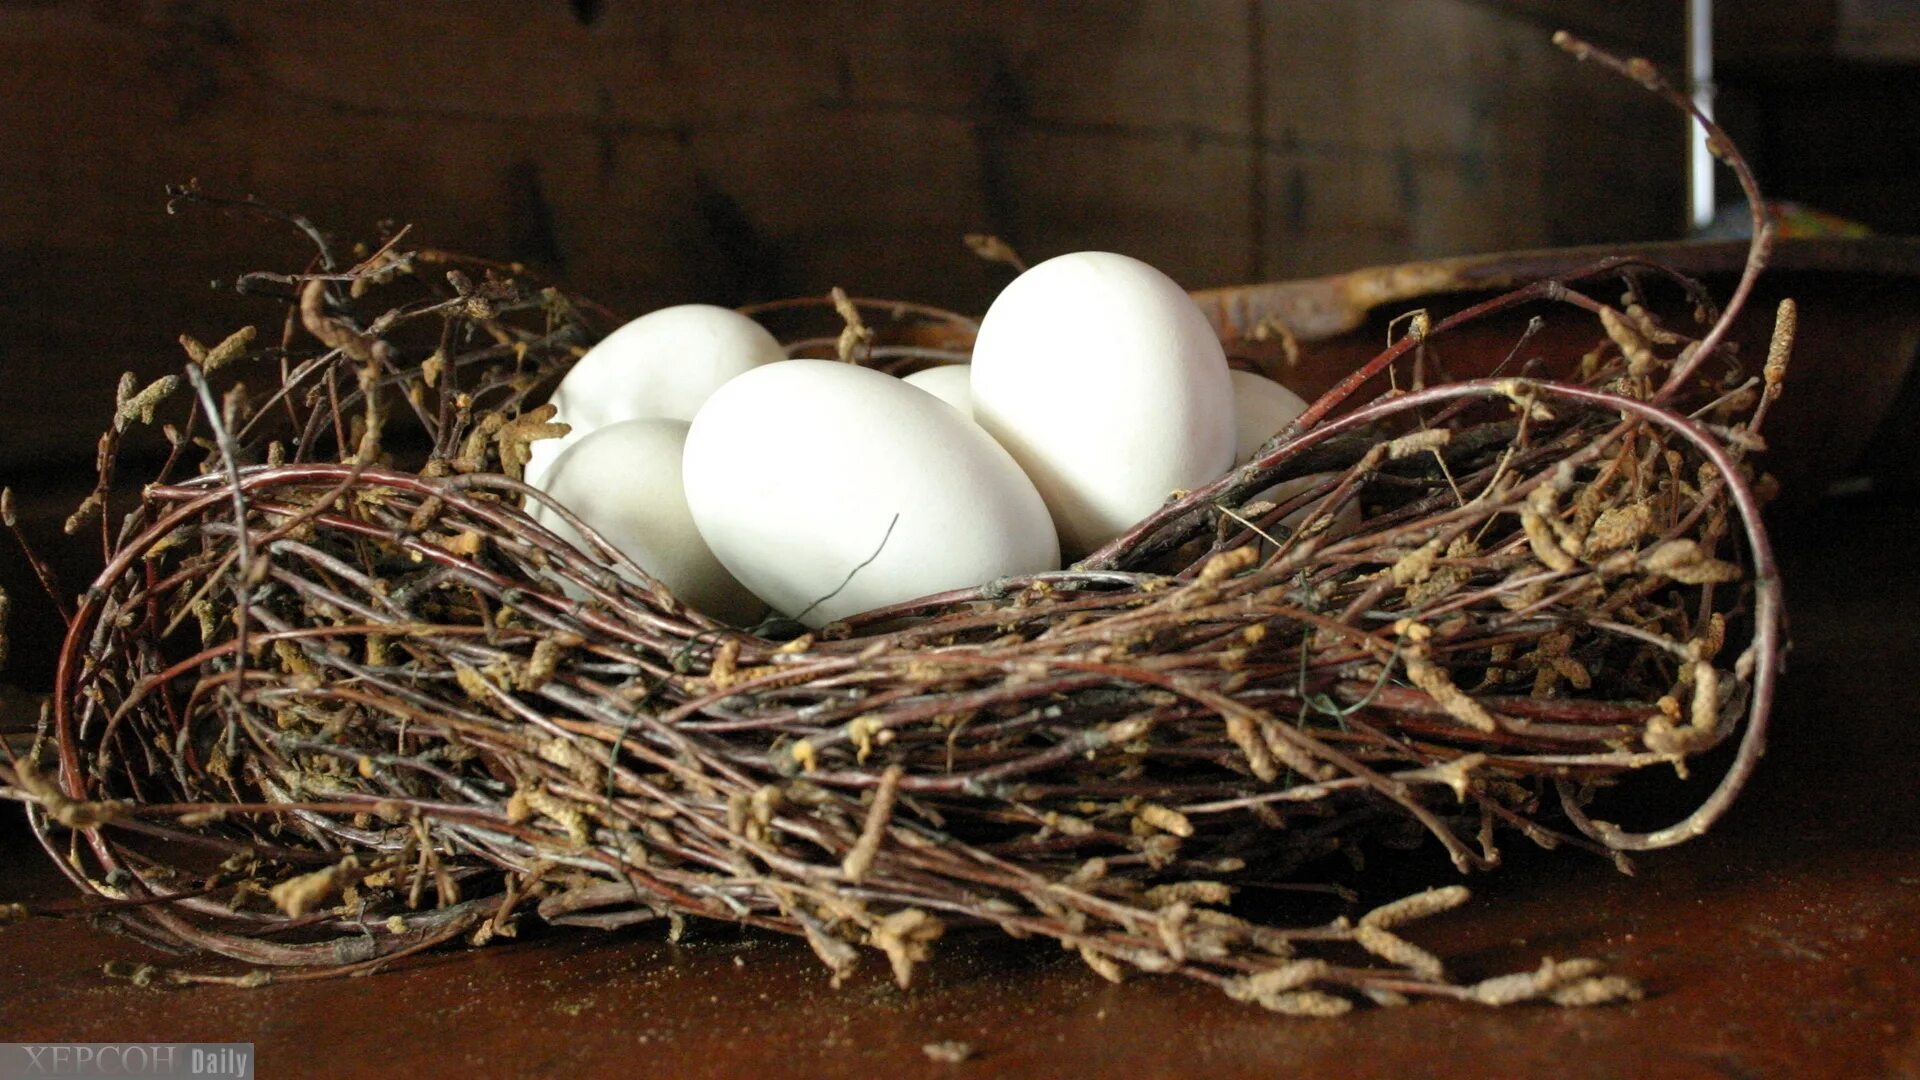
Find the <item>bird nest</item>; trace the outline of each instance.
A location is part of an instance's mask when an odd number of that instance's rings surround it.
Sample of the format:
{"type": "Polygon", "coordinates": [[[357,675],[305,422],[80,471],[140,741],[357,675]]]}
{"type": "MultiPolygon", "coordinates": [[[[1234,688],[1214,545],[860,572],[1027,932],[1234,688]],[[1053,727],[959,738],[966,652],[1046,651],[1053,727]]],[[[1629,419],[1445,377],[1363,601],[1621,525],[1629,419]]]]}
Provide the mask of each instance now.
{"type": "MultiPolygon", "coordinates": [[[[908,602],[805,633],[791,624],[730,627],[686,606],[555,505],[586,539],[577,547],[528,516],[527,446],[559,430],[534,403],[595,336],[596,310],[522,271],[408,244],[406,232],[347,256],[301,219],[280,215],[312,236],[318,253],[302,273],[246,275],[238,289],[283,311],[273,343],[245,329],[211,349],[185,338],[186,370],[143,389],[123,380],[95,492],[68,529],[98,528],[106,566],[71,611],[41,746],[7,770],[46,848],[101,913],[146,936],[247,962],[246,976],[141,969],[142,977],[258,981],[366,971],[441,944],[513,935],[523,919],[606,928],[698,916],[802,935],[838,979],[877,949],[903,986],[942,931],[975,926],[1057,941],[1109,979],[1131,970],[1185,974],[1281,1012],[1332,1015],[1360,999],[1601,1002],[1636,992],[1585,960],[1462,984],[1404,926],[1467,899],[1454,885],[1329,920],[1275,885],[1309,879],[1328,852],[1431,836],[1463,871],[1494,867],[1503,836],[1621,855],[1697,836],[1727,808],[1759,756],[1780,651],[1782,607],[1748,459],[1784,371],[1790,309],[1759,377],[1743,375],[1724,338],[1766,255],[1765,223],[1733,302],[1717,311],[1701,286],[1655,264],[1618,257],[1410,328],[1229,477],[1184,494],[1076,566],[908,602]],[[1572,372],[1514,366],[1517,375],[1377,389],[1455,328],[1524,304],[1592,331],[1594,346],[1572,372]],[[1590,797],[1627,772],[1676,769],[1728,741],[1731,764],[1705,801],[1673,826],[1635,833],[1588,815],[1590,797]],[[120,445],[147,425],[165,434],[164,460],[130,507],[109,506],[120,445]],[[1649,314],[1642,290],[1677,290],[1696,302],[1695,322],[1674,326],[1649,314]],[[1259,493],[1312,476],[1277,504],[1259,493]]],[[[969,338],[972,321],[917,305],[843,301],[839,352],[896,371],[969,338]]],[[[267,212],[186,189],[175,202],[267,212]]],[[[1597,57],[1666,92],[1648,67],[1597,57]]],[[[766,462],[806,480],[805,456],[766,462]]]]}

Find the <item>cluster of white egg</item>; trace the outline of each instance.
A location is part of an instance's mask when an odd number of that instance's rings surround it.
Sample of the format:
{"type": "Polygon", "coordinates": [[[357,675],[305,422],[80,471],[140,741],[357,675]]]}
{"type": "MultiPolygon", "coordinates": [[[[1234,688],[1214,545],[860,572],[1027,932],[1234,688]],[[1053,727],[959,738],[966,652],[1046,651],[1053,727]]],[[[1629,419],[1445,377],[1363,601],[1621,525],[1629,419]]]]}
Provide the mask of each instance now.
{"type": "MultiPolygon", "coordinates": [[[[691,304],[657,311],[623,326],[580,359],[551,398],[570,434],[535,443],[526,477],[628,558],[702,612],[735,624],[750,624],[769,609],[810,626],[932,594],[1059,568],[1120,534],[1178,491],[1216,480],[1304,410],[1305,401],[1270,379],[1229,369],[1221,344],[1193,300],[1168,277],[1137,259],[1084,251],[1051,259],[1026,271],[1001,293],[982,322],[970,364],[930,368],[902,379],[843,362],[792,358],[758,322],[725,308],[691,304]]],[[[532,501],[532,516],[570,540],[580,539],[558,514],[532,501]]]]}

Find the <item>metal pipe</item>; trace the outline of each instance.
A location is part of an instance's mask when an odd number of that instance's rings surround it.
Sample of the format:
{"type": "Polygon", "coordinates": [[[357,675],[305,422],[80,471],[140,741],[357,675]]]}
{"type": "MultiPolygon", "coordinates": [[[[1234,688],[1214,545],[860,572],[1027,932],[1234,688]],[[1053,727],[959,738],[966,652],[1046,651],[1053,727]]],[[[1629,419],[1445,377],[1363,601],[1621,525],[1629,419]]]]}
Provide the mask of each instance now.
{"type": "MultiPolygon", "coordinates": [[[[1712,118],[1714,97],[1712,0],[1688,0],[1687,20],[1688,81],[1692,99],[1704,115],[1712,118]]],[[[1703,133],[1691,122],[1688,126],[1691,148],[1689,174],[1689,222],[1694,231],[1704,229],[1713,222],[1716,208],[1714,162],[1703,133]]]]}

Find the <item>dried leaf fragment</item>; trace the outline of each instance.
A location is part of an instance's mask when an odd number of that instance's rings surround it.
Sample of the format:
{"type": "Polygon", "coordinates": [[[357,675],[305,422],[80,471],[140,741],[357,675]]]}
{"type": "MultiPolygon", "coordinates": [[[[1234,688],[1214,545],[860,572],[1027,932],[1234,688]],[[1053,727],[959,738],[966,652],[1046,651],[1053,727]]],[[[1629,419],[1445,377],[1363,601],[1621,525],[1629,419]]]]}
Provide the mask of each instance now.
{"type": "Polygon", "coordinates": [[[591,790],[599,789],[604,781],[604,770],[601,764],[583,749],[576,740],[556,736],[540,743],[537,751],[539,758],[566,770],[581,787],[591,790]]]}
{"type": "Polygon", "coordinates": [[[1401,557],[1391,566],[1391,578],[1396,586],[1404,586],[1425,581],[1433,572],[1434,567],[1443,550],[1442,540],[1436,537],[1412,552],[1401,557]]]}
{"type": "Polygon", "coordinates": [[[1775,324],[1763,372],[1765,391],[1769,398],[1777,398],[1783,389],[1789,361],[1797,332],[1797,304],[1792,298],[1783,298],[1777,308],[1775,324]]]}
{"type": "Polygon", "coordinates": [[[1738,566],[1713,557],[1703,550],[1696,540],[1681,538],[1660,544],[1640,556],[1639,565],[1645,571],[1667,577],[1679,583],[1693,585],[1732,582],[1740,579],[1742,572],[1738,566]]]}
{"type": "Polygon", "coordinates": [[[1261,972],[1228,980],[1222,988],[1234,1000],[1264,1004],[1264,999],[1296,991],[1327,975],[1331,967],[1324,959],[1312,958],[1291,961],[1261,972]]]}
{"type": "Polygon", "coordinates": [[[1444,965],[1435,955],[1379,926],[1363,922],[1354,928],[1353,941],[1368,952],[1382,959],[1405,968],[1423,977],[1438,980],[1444,978],[1444,965]]]}
{"type": "Polygon", "coordinates": [[[978,233],[965,234],[964,241],[967,247],[978,257],[986,261],[1002,263],[1023,272],[1027,269],[1027,263],[1017,253],[1013,247],[997,235],[978,233]]]}
{"type": "Polygon", "coordinates": [[[862,880],[870,869],[882,843],[904,773],[899,765],[890,765],[881,775],[860,836],[842,862],[842,876],[853,883],[862,880]]]}
{"type": "Polygon", "coordinates": [[[1159,804],[1148,803],[1141,806],[1137,813],[1139,820],[1155,829],[1184,838],[1192,837],[1195,830],[1186,815],[1159,804]]]}
{"type": "Polygon", "coordinates": [[[1081,946],[1078,950],[1081,959],[1097,974],[1107,981],[1116,984],[1124,982],[1124,971],[1117,961],[1087,946],[1081,946]]]}
{"type": "Polygon", "coordinates": [[[1353,1007],[1351,1000],[1319,991],[1304,990],[1268,996],[1258,999],[1257,1003],[1272,1011],[1288,1015],[1316,1018],[1334,1018],[1348,1013],[1353,1007]]]}
{"type": "Polygon", "coordinates": [[[1440,449],[1451,442],[1452,430],[1448,428],[1426,428],[1394,439],[1387,444],[1386,456],[1391,460],[1397,460],[1440,449]]]}
{"type": "Polygon", "coordinates": [[[837,356],[843,362],[851,363],[855,360],[861,347],[870,345],[874,336],[873,330],[865,325],[857,307],[842,288],[835,286],[830,293],[830,300],[846,325],[837,339],[837,356]]]}
{"type": "MultiPolygon", "coordinates": [[[[1228,903],[1233,897],[1233,887],[1224,882],[1205,880],[1192,880],[1152,886],[1142,894],[1142,900],[1150,906],[1157,908],[1167,907],[1176,902],[1221,905],[1228,903]]],[[[1104,871],[1105,863],[1101,859],[1100,864],[1104,871]]]]}
{"type": "Polygon", "coordinates": [[[1486,979],[1470,988],[1474,1000],[1482,1004],[1500,1006],[1544,998],[1562,1006],[1576,1007],[1639,999],[1643,993],[1637,982],[1626,977],[1601,975],[1599,961],[1583,958],[1560,962],[1544,957],[1541,966],[1533,972],[1523,972],[1486,979]]]}
{"type": "Polygon", "coordinates": [[[888,955],[896,983],[902,990],[910,988],[913,966],[928,957],[931,943],[941,937],[944,931],[944,923],[919,908],[905,908],[883,917],[871,933],[871,943],[888,955]]]}
{"type": "Polygon", "coordinates": [[[1279,774],[1275,761],[1252,713],[1235,709],[1226,716],[1226,731],[1229,738],[1246,756],[1249,768],[1256,778],[1268,782],[1275,780],[1279,774]]]}
{"type": "Polygon", "coordinates": [[[132,372],[124,373],[119,387],[113,426],[115,431],[122,431],[135,421],[148,425],[153,423],[156,409],[169,396],[177,390],[180,384],[179,376],[170,374],[160,377],[135,393],[132,389],[134,384],[132,372]]]}
{"type": "Polygon", "coordinates": [[[29,757],[23,756],[15,761],[14,766],[19,786],[33,800],[41,805],[49,816],[70,829],[91,829],[110,822],[128,812],[129,805],[122,801],[81,801],[72,799],[56,784],[39,773],[29,757]]]}
{"type": "Polygon", "coordinates": [[[1642,500],[1626,506],[1611,507],[1601,512],[1589,532],[1585,542],[1584,553],[1588,558],[1627,548],[1635,544],[1646,534],[1652,523],[1652,506],[1642,500]]]}
{"type": "Polygon", "coordinates": [[[943,1064],[959,1064],[974,1056],[974,1047],[968,1042],[956,1040],[946,1040],[922,1044],[922,1053],[932,1061],[943,1064]]]}
{"type": "Polygon", "coordinates": [[[1579,981],[1552,991],[1549,997],[1556,1004],[1568,1007],[1582,1007],[1641,999],[1643,992],[1638,983],[1631,979],[1621,976],[1596,976],[1579,981]]]}
{"type": "Polygon", "coordinates": [[[493,436],[498,445],[502,469],[511,479],[522,479],[531,457],[531,443],[543,439],[563,437],[572,431],[571,425],[555,420],[559,408],[550,402],[531,409],[508,421],[501,423],[493,436]]]}
{"type": "Polygon", "coordinates": [[[270,899],[287,917],[298,918],[315,910],[329,897],[356,878],[360,863],[357,856],[349,855],[336,864],[289,879],[274,886],[269,892],[270,899]]]}
{"type": "Polygon", "coordinates": [[[256,327],[246,325],[228,336],[210,349],[188,334],[180,335],[179,342],[191,361],[209,373],[216,371],[244,355],[248,346],[256,337],[256,327]]]}
{"type": "Polygon", "coordinates": [[[1233,549],[1213,556],[1204,564],[1197,578],[1197,585],[1208,587],[1216,586],[1224,581],[1255,563],[1260,555],[1256,546],[1249,545],[1233,549]]]}
{"type": "Polygon", "coordinates": [[[1561,545],[1559,533],[1554,527],[1557,503],[1552,485],[1543,484],[1535,489],[1521,513],[1521,523],[1531,549],[1536,558],[1550,569],[1562,573],[1572,571],[1577,565],[1576,559],[1561,545]]]}
{"type": "Polygon", "coordinates": [[[1425,890],[1376,907],[1361,917],[1360,925],[1387,929],[1456,908],[1467,902],[1471,895],[1467,886],[1451,885],[1425,890]]]}
{"type": "Polygon", "coordinates": [[[481,672],[470,666],[456,661],[453,666],[457,683],[471,700],[483,703],[493,701],[493,686],[481,672]]]}
{"type": "Polygon", "coordinates": [[[1611,306],[1602,306],[1599,313],[1602,325],[1609,337],[1621,350],[1628,362],[1628,371],[1631,376],[1642,377],[1653,371],[1659,362],[1646,337],[1636,325],[1611,306]]]}
{"type": "Polygon", "coordinates": [[[854,946],[828,932],[818,920],[802,912],[796,912],[796,919],[800,924],[809,945],[815,953],[828,967],[831,973],[831,984],[837,988],[858,963],[858,951],[854,946]]]}
{"type": "Polygon", "coordinates": [[[1481,732],[1492,733],[1499,729],[1499,722],[1482,704],[1457,686],[1446,669],[1431,660],[1427,640],[1432,631],[1416,622],[1401,627],[1403,662],[1409,681],[1426,693],[1451,717],[1466,726],[1481,732]]]}
{"type": "Polygon", "coordinates": [[[566,832],[570,841],[578,847],[586,847],[592,841],[592,828],[587,815],[582,806],[552,793],[544,784],[537,783],[516,793],[523,796],[526,805],[534,811],[560,825],[566,832]]]}

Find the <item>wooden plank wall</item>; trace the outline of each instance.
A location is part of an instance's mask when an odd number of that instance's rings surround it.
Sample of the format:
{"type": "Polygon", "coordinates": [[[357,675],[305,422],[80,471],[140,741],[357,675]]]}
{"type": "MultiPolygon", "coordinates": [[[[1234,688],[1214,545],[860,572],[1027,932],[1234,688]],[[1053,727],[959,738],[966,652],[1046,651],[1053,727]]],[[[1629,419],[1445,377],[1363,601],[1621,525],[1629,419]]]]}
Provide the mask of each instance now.
{"type": "Polygon", "coordinates": [[[1322,273],[1383,261],[1527,246],[1671,236],[1678,230],[1683,162],[1680,123],[1637,91],[1563,58],[1546,40],[1562,24],[1664,60],[1679,55],[1679,5],[1669,0],[1087,0],[1074,2],[644,3],[637,0],[0,0],[0,442],[0,482],[88,456],[118,370],[170,371],[178,332],[212,338],[273,311],[206,288],[245,269],[298,267],[300,244],[259,224],[163,213],[162,185],[197,177],[209,191],[256,194],[354,237],[384,218],[410,221],[443,245],[543,264],[624,313],[690,298],[732,303],[832,286],[980,309],[1004,277],[961,249],[962,233],[996,231],[1032,257],[1095,246],[1143,256],[1192,287],[1322,273]]]}

